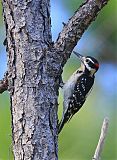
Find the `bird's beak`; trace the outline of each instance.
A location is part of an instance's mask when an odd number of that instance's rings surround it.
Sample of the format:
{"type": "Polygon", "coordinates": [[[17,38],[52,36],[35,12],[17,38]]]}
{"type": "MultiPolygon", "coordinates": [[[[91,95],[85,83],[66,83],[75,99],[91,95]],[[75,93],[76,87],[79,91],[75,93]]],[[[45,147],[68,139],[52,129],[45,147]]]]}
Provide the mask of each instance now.
{"type": "Polygon", "coordinates": [[[73,52],[80,60],[84,65],[84,59],[85,57],[78,53],[79,52],[74,51],[73,52]]]}

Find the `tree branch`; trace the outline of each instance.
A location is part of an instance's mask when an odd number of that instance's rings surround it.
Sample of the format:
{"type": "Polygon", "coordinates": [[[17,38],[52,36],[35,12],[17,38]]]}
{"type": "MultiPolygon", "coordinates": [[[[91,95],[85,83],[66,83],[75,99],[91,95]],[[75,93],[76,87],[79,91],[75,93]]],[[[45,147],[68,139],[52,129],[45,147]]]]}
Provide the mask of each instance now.
{"type": "Polygon", "coordinates": [[[8,77],[8,72],[6,72],[3,79],[1,80],[0,81],[0,94],[1,94],[8,89],[8,82],[7,75],[8,77]]]}
{"type": "Polygon", "coordinates": [[[66,61],[70,55],[73,49],[76,45],[78,41],[81,37],[86,29],[87,29],[91,22],[95,20],[98,14],[101,10],[107,3],[110,0],[86,0],[79,8],[75,13],[69,20],[67,24],[63,27],[63,29],[60,33],[57,40],[54,45],[54,47],[58,50],[59,54],[63,54],[62,56],[63,58],[64,56],[63,61],[67,62],[66,61]]]}
{"type": "Polygon", "coordinates": [[[107,133],[109,122],[109,120],[106,116],[106,119],[105,117],[102,125],[101,132],[97,147],[95,151],[94,158],[93,156],[92,160],[99,160],[100,158],[100,157],[103,147],[106,135],[107,135],[107,133]]]}

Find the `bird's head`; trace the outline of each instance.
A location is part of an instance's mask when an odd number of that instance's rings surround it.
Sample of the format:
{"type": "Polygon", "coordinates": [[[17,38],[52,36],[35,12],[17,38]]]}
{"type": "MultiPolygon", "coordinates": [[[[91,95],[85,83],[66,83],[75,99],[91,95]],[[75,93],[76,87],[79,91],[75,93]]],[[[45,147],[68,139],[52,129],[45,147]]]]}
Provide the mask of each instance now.
{"type": "Polygon", "coordinates": [[[74,51],[73,51],[78,57],[79,58],[81,62],[81,66],[83,70],[84,71],[88,71],[91,76],[92,76],[96,73],[99,68],[99,64],[97,60],[93,57],[89,56],[85,56],[87,57],[81,55],[78,53],[74,51]]]}

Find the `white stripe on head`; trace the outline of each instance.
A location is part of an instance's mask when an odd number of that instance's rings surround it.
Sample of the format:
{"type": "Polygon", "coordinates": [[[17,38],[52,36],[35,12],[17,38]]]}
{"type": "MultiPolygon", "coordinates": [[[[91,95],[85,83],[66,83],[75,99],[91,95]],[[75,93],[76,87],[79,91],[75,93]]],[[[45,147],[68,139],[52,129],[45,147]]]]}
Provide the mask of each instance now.
{"type": "Polygon", "coordinates": [[[89,58],[85,58],[89,60],[94,64],[94,62],[89,58]]]}

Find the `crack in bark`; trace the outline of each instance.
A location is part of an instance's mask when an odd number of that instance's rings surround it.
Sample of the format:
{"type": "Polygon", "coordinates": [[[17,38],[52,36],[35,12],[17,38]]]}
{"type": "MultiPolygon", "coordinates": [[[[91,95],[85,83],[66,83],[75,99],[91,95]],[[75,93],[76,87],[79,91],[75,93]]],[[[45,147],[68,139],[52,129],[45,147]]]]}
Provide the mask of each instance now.
{"type": "Polygon", "coordinates": [[[23,142],[23,138],[22,137],[24,133],[25,135],[25,122],[26,124],[25,119],[25,113],[23,111],[22,118],[22,129],[21,142],[22,150],[23,152],[22,159],[25,160],[25,152],[23,142]],[[23,124],[23,122],[24,122],[24,123],[23,124]]]}
{"type": "Polygon", "coordinates": [[[45,5],[43,4],[43,0],[41,0],[41,3],[40,3],[40,13],[43,19],[43,37],[44,37],[44,41],[47,45],[48,46],[48,49],[51,46],[51,40],[52,40],[52,37],[50,33],[48,33],[50,35],[48,36],[49,40],[47,39],[47,36],[45,35],[46,32],[45,32],[47,29],[46,28],[47,27],[47,24],[46,23],[48,23],[49,24],[50,23],[50,14],[49,14],[48,5],[45,5]],[[46,8],[46,11],[44,12],[44,10],[46,8]],[[46,7],[44,8],[44,7],[46,7]],[[45,12],[47,12],[45,13],[45,12]]]}
{"type": "Polygon", "coordinates": [[[7,46],[8,49],[9,55],[8,53],[9,58],[8,61],[12,60],[10,61],[13,62],[9,65],[8,76],[9,81],[9,85],[8,90],[11,92],[9,93],[13,95],[14,90],[14,86],[15,72],[15,57],[16,59],[15,52],[16,54],[15,45],[15,41],[13,35],[13,29],[15,29],[15,25],[14,16],[13,12],[9,3],[7,3],[8,7],[9,7],[10,13],[9,15],[11,19],[12,23],[11,29],[7,26],[9,26],[7,23],[6,16],[4,13],[4,17],[6,21],[5,20],[6,24],[6,27],[7,25],[6,30],[6,37],[8,38],[7,41],[7,45],[8,45],[8,42],[10,45],[9,41],[12,41],[12,45],[10,46],[7,46]]]}
{"type": "MultiPolygon", "coordinates": [[[[36,145],[34,143],[32,144],[34,148],[33,149],[32,158],[31,156],[32,160],[34,160],[34,158],[36,151],[36,145]]],[[[36,124],[37,126],[36,120],[35,118],[34,123],[34,125],[35,127],[33,131],[32,137],[32,139],[36,130],[36,124]]],[[[38,119],[39,121],[39,116],[38,119]]]]}

